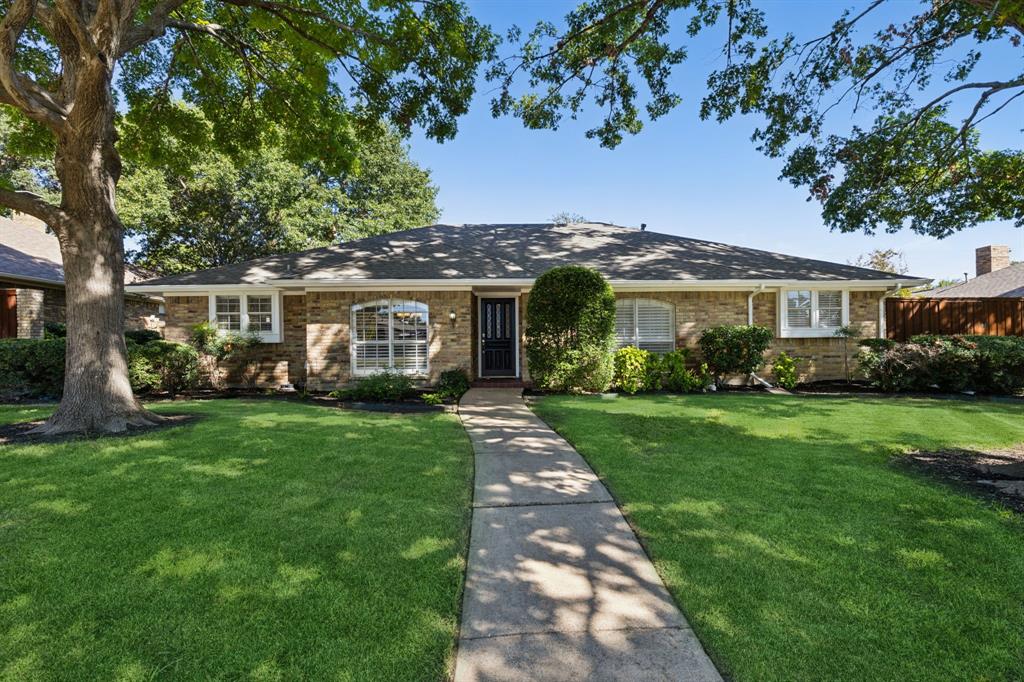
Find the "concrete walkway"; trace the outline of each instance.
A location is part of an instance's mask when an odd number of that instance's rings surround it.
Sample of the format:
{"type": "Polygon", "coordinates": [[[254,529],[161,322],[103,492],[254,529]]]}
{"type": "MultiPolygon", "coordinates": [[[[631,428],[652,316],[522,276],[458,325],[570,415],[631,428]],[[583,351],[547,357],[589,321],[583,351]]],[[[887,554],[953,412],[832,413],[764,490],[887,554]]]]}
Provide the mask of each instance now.
{"type": "Polygon", "coordinates": [[[677,607],[608,492],[575,449],[526,408],[518,389],[472,389],[461,399],[460,414],[475,449],[476,472],[470,549],[455,675],[456,682],[503,680],[670,680],[718,681],[722,680],[677,607]]]}

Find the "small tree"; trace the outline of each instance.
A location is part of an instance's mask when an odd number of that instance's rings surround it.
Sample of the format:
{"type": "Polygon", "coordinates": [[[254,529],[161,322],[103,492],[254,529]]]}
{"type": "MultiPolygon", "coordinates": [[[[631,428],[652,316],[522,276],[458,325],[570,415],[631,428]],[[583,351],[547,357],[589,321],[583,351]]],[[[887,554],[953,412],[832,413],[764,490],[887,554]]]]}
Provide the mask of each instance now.
{"type": "Polygon", "coordinates": [[[600,273],[595,270],[578,266],[561,266],[552,269],[537,278],[528,300],[526,352],[531,374],[537,386],[550,390],[575,392],[604,390],[611,381],[613,371],[611,350],[613,345],[615,318],[615,298],[611,287],[600,273]]]}
{"type": "Polygon", "coordinates": [[[699,342],[704,359],[715,378],[716,383],[720,385],[726,375],[747,375],[752,374],[764,366],[764,354],[771,344],[774,335],[771,329],[757,325],[723,325],[706,328],[701,335],[699,342]]]}
{"type": "Polygon", "coordinates": [[[844,375],[847,383],[850,383],[851,377],[849,366],[849,340],[859,335],[857,330],[851,323],[836,329],[833,336],[842,339],[843,345],[844,375]]]}

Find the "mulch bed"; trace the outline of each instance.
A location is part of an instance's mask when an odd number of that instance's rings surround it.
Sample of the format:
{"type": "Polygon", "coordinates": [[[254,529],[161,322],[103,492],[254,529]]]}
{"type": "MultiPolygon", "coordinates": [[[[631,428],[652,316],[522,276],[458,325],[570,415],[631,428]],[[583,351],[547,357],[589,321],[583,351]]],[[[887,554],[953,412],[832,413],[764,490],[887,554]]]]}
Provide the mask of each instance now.
{"type": "Polygon", "coordinates": [[[32,433],[33,429],[43,424],[45,420],[9,424],[0,426],[0,445],[16,445],[59,442],[77,440],[93,440],[101,438],[117,438],[161,431],[166,429],[194,423],[201,419],[203,415],[161,415],[165,417],[161,423],[143,426],[130,426],[123,433],[68,434],[48,435],[44,434],[32,433]]]}
{"type": "Polygon", "coordinates": [[[916,470],[954,485],[982,498],[997,501],[1020,514],[1024,514],[1024,443],[1009,449],[993,451],[950,450],[946,451],[918,451],[899,458],[899,462],[916,470]]]}

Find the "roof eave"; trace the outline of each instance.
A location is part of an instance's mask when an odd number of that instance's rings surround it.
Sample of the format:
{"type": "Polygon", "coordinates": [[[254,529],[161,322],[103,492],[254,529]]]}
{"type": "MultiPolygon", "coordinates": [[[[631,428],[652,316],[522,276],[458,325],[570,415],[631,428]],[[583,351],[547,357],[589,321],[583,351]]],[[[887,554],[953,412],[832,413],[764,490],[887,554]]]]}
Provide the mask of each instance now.
{"type": "MultiPolygon", "coordinates": [[[[476,287],[531,287],[536,278],[524,278],[463,278],[441,279],[359,279],[351,278],[321,279],[271,279],[256,283],[206,284],[140,284],[125,286],[127,292],[160,294],[247,289],[297,289],[310,290],[346,288],[353,289],[392,289],[467,290],[476,287]]],[[[610,279],[611,286],[622,290],[685,289],[746,289],[762,287],[793,287],[798,286],[817,287],[840,285],[845,288],[872,289],[883,289],[918,286],[930,283],[931,279],[915,278],[873,279],[869,280],[843,279],[776,279],[753,278],[747,279],[691,280],[638,280],[610,279]]]]}

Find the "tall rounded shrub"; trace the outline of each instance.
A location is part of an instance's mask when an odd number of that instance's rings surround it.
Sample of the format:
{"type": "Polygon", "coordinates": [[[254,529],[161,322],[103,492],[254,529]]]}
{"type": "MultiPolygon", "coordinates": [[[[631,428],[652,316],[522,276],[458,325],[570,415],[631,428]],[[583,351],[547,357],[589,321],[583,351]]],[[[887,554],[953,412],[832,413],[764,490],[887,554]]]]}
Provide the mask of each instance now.
{"type": "Polygon", "coordinates": [[[756,325],[723,325],[707,328],[702,332],[699,342],[704,359],[719,384],[729,375],[747,375],[760,370],[764,364],[764,354],[770,346],[774,337],[773,331],[767,327],[756,325]]]}
{"type": "Polygon", "coordinates": [[[571,265],[553,268],[537,278],[528,300],[526,351],[531,376],[538,387],[548,390],[573,392],[602,391],[610,384],[613,372],[612,355],[615,320],[615,298],[612,288],[600,273],[592,269],[571,265]]]}

